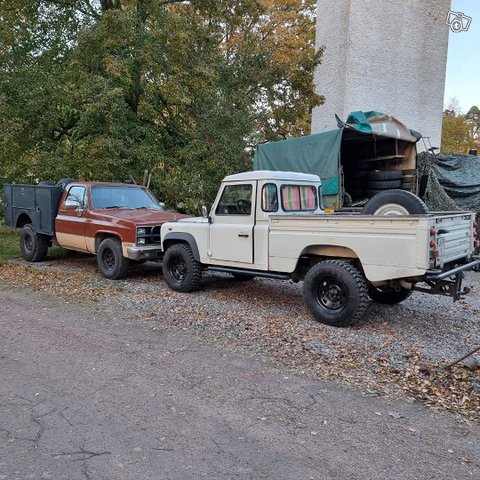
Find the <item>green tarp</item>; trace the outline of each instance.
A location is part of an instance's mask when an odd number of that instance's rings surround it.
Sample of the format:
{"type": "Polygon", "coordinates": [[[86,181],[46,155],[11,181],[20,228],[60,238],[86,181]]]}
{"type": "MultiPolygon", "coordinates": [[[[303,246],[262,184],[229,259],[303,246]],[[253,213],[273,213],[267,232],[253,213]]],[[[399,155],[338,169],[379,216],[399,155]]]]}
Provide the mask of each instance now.
{"type": "Polygon", "coordinates": [[[342,137],[343,128],[298,138],[258,145],[254,157],[254,170],[270,170],[300,172],[306,172],[318,175],[322,180],[322,187],[324,195],[336,195],[339,190],[339,155],[342,137]]]}
{"type": "Polygon", "coordinates": [[[265,170],[288,171],[317,174],[322,179],[322,187],[324,195],[335,195],[339,193],[340,152],[343,133],[347,130],[358,132],[358,136],[371,135],[397,139],[416,143],[422,135],[409,129],[403,124],[390,115],[374,111],[366,112],[359,111],[350,113],[345,124],[341,124],[338,129],[302,137],[258,145],[254,157],[254,170],[265,170]]]}

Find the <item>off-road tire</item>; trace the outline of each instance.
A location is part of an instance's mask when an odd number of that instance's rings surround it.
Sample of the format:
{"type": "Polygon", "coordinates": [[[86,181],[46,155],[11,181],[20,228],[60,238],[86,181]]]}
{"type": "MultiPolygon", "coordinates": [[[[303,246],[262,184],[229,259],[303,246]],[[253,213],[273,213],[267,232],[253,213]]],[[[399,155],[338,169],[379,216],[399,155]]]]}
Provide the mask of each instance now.
{"type": "Polygon", "coordinates": [[[368,173],[368,181],[386,181],[399,180],[403,177],[403,172],[399,170],[391,170],[381,171],[375,170],[368,173]]]}
{"type": "Polygon", "coordinates": [[[418,197],[409,191],[401,190],[389,190],[385,191],[377,192],[367,203],[362,210],[362,214],[367,215],[383,215],[388,214],[381,210],[387,205],[397,205],[404,213],[394,213],[398,215],[413,215],[428,214],[429,210],[426,204],[418,197]]]}
{"type": "Polygon", "coordinates": [[[22,229],[20,239],[20,247],[23,258],[30,262],[40,262],[45,260],[47,256],[50,243],[50,237],[36,232],[31,224],[25,224],[22,229]]]}
{"type": "Polygon", "coordinates": [[[402,182],[399,178],[398,180],[382,181],[373,181],[369,180],[367,183],[367,188],[370,190],[387,190],[396,189],[401,187],[402,182]]]}
{"type": "Polygon", "coordinates": [[[165,253],[162,266],[163,276],[166,282],[171,289],[182,292],[191,292],[199,289],[203,271],[201,263],[195,260],[192,250],[187,244],[178,243],[169,247],[165,253]]]}
{"type": "Polygon", "coordinates": [[[405,300],[412,294],[412,290],[402,288],[398,291],[388,287],[384,288],[376,287],[372,285],[368,285],[368,290],[369,298],[376,303],[391,305],[399,303],[405,300]]]}
{"type": "Polygon", "coordinates": [[[126,277],[128,273],[129,260],[123,256],[122,247],[120,241],[114,238],[106,238],[101,242],[97,252],[97,264],[100,271],[104,277],[113,280],[121,279],[126,277]]]}
{"type": "Polygon", "coordinates": [[[303,292],[305,303],[314,317],[322,323],[337,327],[345,327],[355,324],[364,314],[368,305],[368,292],[366,279],[353,264],[339,260],[326,260],[318,263],[309,270],[305,278],[303,286],[303,292]]]}
{"type": "Polygon", "coordinates": [[[387,191],[385,190],[380,190],[368,189],[366,192],[367,195],[366,196],[370,198],[371,198],[378,194],[387,191]]]}

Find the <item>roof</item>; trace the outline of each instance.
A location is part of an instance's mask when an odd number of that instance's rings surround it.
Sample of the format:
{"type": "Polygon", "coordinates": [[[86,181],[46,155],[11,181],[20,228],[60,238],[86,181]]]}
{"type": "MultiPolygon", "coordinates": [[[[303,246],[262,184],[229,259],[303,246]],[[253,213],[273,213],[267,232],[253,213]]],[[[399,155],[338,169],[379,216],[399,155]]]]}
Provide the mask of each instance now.
{"type": "Polygon", "coordinates": [[[319,176],[311,174],[295,172],[281,171],[258,170],[256,171],[249,171],[231,175],[224,178],[225,182],[242,181],[267,180],[289,180],[309,182],[320,182],[319,176]]]}
{"type": "Polygon", "coordinates": [[[99,187],[103,186],[104,187],[135,187],[146,188],[145,186],[137,184],[122,183],[106,182],[99,182],[85,181],[87,182],[79,181],[73,181],[68,183],[68,185],[78,184],[93,187],[97,186],[99,187]]]}

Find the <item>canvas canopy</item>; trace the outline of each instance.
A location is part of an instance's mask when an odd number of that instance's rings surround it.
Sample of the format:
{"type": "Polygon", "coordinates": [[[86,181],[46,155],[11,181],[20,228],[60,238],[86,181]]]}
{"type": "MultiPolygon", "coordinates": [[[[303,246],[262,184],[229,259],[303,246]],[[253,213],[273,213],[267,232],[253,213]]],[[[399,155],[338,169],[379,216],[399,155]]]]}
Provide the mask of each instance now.
{"type": "Polygon", "coordinates": [[[417,142],[421,135],[408,129],[405,125],[389,115],[378,112],[351,112],[345,123],[339,122],[339,128],[329,131],[298,138],[290,139],[258,145],[254,157],[254,170],[270,170],[299,172],[316,174],[321,178],[324,195],[335,195],[339,193],[340,179],[340,157],[343,135],[346,130],[355,132],[360,136],[376,136],[397,139],[413,143],[417,142]]]}
{"type": "Polygon", "coordinates": [[[339,157],[343,128],[302,137],[258,145],[254,157],[254,170],[272,170],[311,173],[320,176],[322,182],[323,194],[337,194],[339,186],[339,157]]]}

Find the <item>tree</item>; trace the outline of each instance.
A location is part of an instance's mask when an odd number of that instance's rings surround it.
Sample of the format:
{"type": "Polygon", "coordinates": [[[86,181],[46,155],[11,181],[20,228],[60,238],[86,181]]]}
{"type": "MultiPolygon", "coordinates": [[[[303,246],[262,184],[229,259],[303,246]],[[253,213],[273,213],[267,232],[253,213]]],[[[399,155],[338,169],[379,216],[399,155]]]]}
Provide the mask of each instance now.
{"type": "Polygon", "coordinates": [[[138,176],[145,168],[153,171],[153,186],[160,197],[173,206],[181,200],[189,210],[197,210],[201,204],[212,200],[220,179],[226,174],[250,168],[251,161],[247,148],[258,142],[307,133],[312,108],[323,101],[313,91],[313,70],[320,61],[322,52],[314,52],[314,0],[158,0],[48,0],[42,1],[4,0],[0,6],[0,32],[5,40],[0,47],[0,152],[1,176],[5,180],[27,181],[73,176],[86,179],[121,180],[131,173],[138,176]]]}
{"type": "Polygon", "coordinates": [[[469,132],[470,140],[478,146],[480,142],[480,109],[476,106],[472,106],[469,110],[465,116],[466,121],[469,126],[470,130],[469,132]]]}
{"type": "Polygon", "coordinates": [[[444,111],[442,126],[442,135],[441,150],[443,153],[460,154],[466,154],[469,147],[469,127],[464,115],[457,115],[451,110],[444,111]]]}

